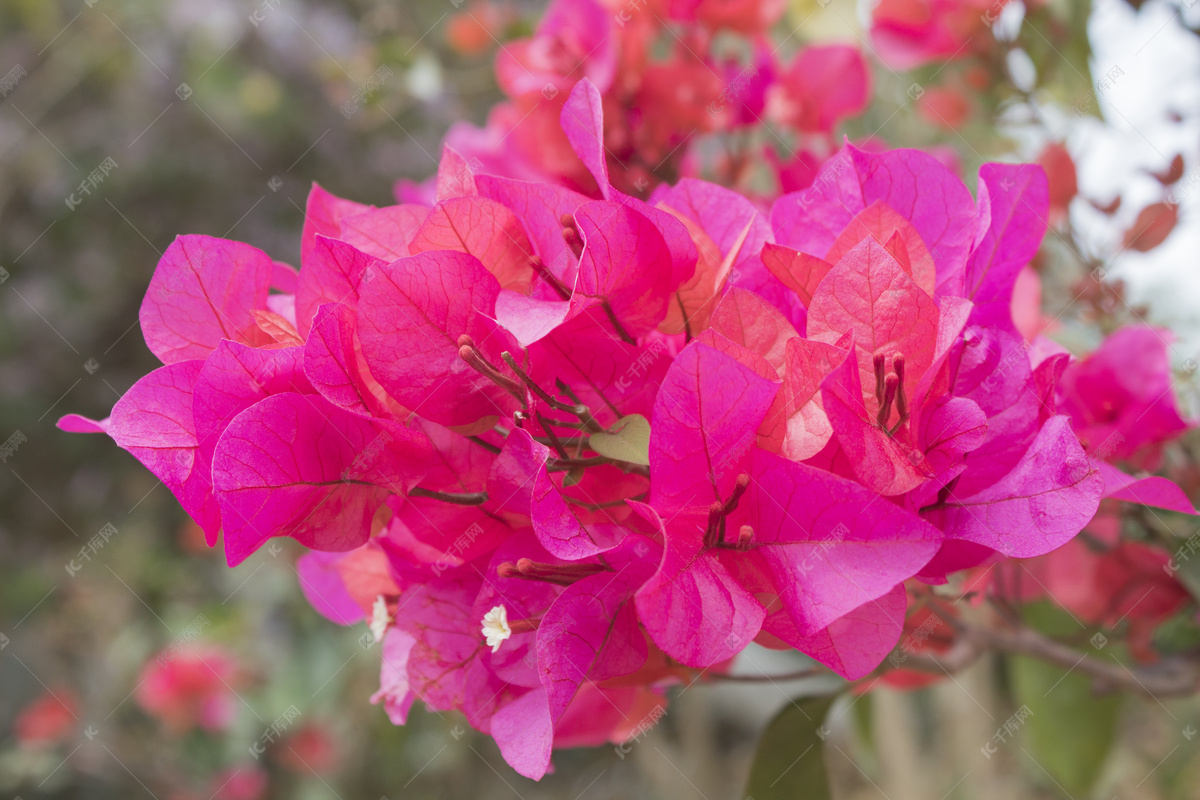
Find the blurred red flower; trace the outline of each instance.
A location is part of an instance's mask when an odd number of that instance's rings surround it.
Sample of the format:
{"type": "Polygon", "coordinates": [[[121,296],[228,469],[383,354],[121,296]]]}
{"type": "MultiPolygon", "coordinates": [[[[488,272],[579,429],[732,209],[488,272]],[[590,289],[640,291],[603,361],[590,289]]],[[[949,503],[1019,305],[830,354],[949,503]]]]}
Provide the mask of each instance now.
{"type": "Polygon", "coordinates": [[[505,10],[486,0],[482,0],[472,3],[468,8],[453,15],[446,23],[446,38],[449,45],[459,53],[470,56],[482,54],[497,42],[497,33],[501,32],[507,21],[508,15],[505,10]]]}
{"type": "Polygon", "coordinates": [[[953,131],[965,122],[971,113],[970,101],[959,89],[948,87],[932,87],[924,91],[917,103],[918,112],[928,122],[943,129],[953,131]]]}
{"type": "Polygon", "coordinates": [[[66,739],[80,721],[77,713],[79,705],[76,695],[69,689],[59,687],[56,691],[48,689],[37,699],[21,711],[13,726],[14,735],[21,745],[27,747],[45,747],[52,746],[66,739]]]}
{"type": "Polygon", "coordinates": [[[218,772],[210,782],[209,792],[210,800],[258,800],[266,794],[268,779],[266,772],[257,766],[244,764],[218,772]]]}
{"type": "Polygon", "coordinates": [[[183,733],[196,727],[209,731],[224,730],[234,718],[233,685],[237,681],[239,669],[235,660],[223,650],[210,646],[184,650],[167,649],[143,666],[136,691],[137,702],[147,713],[157,718],[173,732],[183,733]]]}
{"type": "Polygon", "coordinates": [[[331,733],[324,724],[311,723],[302,727],[286,741],[279,755],[279,763],[287,769],[304,774],[314,773],[321,774],[335,771],[340,764],[340,756],[331,733]]]}

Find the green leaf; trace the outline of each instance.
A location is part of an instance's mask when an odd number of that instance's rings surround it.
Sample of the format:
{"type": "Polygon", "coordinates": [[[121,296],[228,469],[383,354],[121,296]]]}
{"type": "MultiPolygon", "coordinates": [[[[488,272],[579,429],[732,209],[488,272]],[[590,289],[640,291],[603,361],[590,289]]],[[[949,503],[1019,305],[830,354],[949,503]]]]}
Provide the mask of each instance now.
{"type": "Polygon", "coordinates": [[[1021,611],[1022,618],[1027,625],[1042,634],[1052,638],[1064,638],[1079,635],[1082,631],[1080,622],[1068,611],[1061,606],[1046,600],[1040,600],[1025,605],[1021,611]]]}
{"type": "Polygon", "coordinates": [[[833,701],[833,697],[813,697],[793,700],[769,723],[758,744],[744,796],[753,800],[825,800],[831,797],[824,759],[824,738],[828,732],[821,727],[833,701]]]}
{"type": "Polygon", "coordinates": [[[874,746],[873,703],[871,694],[867,693],[857,697],[852,705],[856,722],[857,729],[864,745],[874,752],[874,746]]]}
{"type": "Polygon", "coordinates": [[[1196,620],[1194,610],[1188,609],[1171,617],[1154,630],[1153,649],[1158,653],[1165,656],[1183,654],[1200,649],[1200,625],[1196,620]]]}
{"type": "Polygon", "coordinates": [[[650,423],[643,415],[634,414],[620,418],[605,432],[591,434],[587,445],[598,454],[612,459],[646,466],[650,463],[649,456],[650,423]]]}
{"type": "Polygon", "coordinates": [[[1172,570],[1168,573],[1179,581],[1194,599],[1200,601],[1200,558],[1193,558],[1182,554],[1182,547],[1168,565],[1172,570]]]}
{"type": "Polygon", "coordinates": [[[1017,702],[1027,707],[1031,713],[1023,724],[1030,754],[1040,768],[1035,773],[1047,772],[1063,791],[1074,797],[1087,795],[1103,767],[1115,737],[1121,701],[1120,695],[1095,696],[1088,676],[1031,658],[1014,656],[1010,658],[1013,691],[1017,702]]]}

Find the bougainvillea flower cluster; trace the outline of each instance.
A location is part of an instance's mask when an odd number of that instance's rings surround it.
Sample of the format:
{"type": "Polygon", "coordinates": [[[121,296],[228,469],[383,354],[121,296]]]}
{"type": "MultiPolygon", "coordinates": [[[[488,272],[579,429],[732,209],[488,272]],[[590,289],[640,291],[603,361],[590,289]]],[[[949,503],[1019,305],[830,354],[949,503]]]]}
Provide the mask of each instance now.
{"type": "MultiPolygon", "coordinates": [[[[785,189],[810,180],[821,160],[834,152],[832,133],[840,121],[863,112],[870,95],[870,71],[858,47],[841,44],[807,46],[794,53],[780,50],[792,36],[773,44],[768,32],[785,11],[783,0],[554,0],[530,37],[506,43],[497,54],[495,78],[508,99],[492,108],[484,129],[462,121],[451,127],[445,143],[490,174],[527,180],[552,181],[591,195],[605,189],[579,161],[558,122],[572,89],[585,78],[599,90],[605,115],[605,161],[613,187],[640,198],[661,182],[698,174],[701,161],[726,184],[735,184],[757,168],[772,174],[785,189]],[[779,159],[773,146],[762,150],[743,141],[736,151],[705,159],[704,138],[712,133],[745,131],[769,120],[798,137],[796,149],[784,144],[787,159],[779,159]]],[[[402,181],[397,192],[401,200],[427,201],[432,187],[415,187],[402,181]]]]}
{"type": "Polygon", "coordinates": [[[720,675],[750,643],[801,651],[851,680],[874,671],[902,634],[908,579],[942,583],[950,572],[1005,557],[1037,557],[1066,543],[1093,518],[1106,485],[1057,402],[1064,363],[1028,346],[1012,324],[1012,285],[1040,245],[1048,200],[1045,176],[1037,166],[984,164],[976,197],[934,157],[911,149],[872,153],[846,145],[805,190],[782,196],[768,212],[731,190],[688,178],[637,200],[610,185],[602,95],[588,78],[571,88],[561,113],[562,130],[594,192],[482,174],[450,147],[444,153],[432,203],[375,208],[313,189],[308,201],[299,272],[250,245],[203,236],[180,236],[162,256],[141,309],[142,333],[164,365],[136,383],[102,422],[66,417],[63,428],[106,432],[159,477],[234,566],[273,537],[291,537],[312,550],[299,561],[304,592],[319,611],[341,624],[365,621],[384,653],[378,702],[401,724],[416,699],[436,711],[456,710],[494,739],[513,768],[536,779],[548,769],[553,748],[622,740],[665,703],[664,687],[706,670],[720,675]]]}
{"type": "Polygon", "coordinates": [[[875,53],[893,69],[907,70],[927,64],[963,58],[977,54],[986,54],[994,42],[989,29],[999,18],[1008,0],[882,0],[871,9],[870,35],[875,53]]]}

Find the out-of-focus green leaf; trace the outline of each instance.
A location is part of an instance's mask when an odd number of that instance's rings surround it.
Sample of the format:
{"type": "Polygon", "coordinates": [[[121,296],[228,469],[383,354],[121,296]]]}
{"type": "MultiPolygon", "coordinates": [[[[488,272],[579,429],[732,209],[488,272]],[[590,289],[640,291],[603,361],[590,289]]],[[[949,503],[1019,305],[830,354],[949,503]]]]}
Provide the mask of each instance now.
{"type": "MultiPolygon", "coordinates": [[[[1193,611],[1189,610],[1175,615],[1156,628],[1153,643],[1154,650],[1163,655],[1170,655],[1184,653],[1200,648],[1200,624],[1198,624],[1193,611]]],[[[1185,583],[1185,587],[1195,596],[1198,587],[1185,583]]]]}
{"type": "Polygon", "coordinates": [[[759,741],[744,796],[758,800],[822,800],[831,797],[824,759],[824,739],[826,732],[822,726],[834,698],[820,697],[794,700],[770,722],[759,741]]]}
{"type": "MultiPolygon", "coordinates": [[[[1078,31],[1085,30],[1092,5],[1091,0],[1055,0],[1047,5],[1027,13],[1019,41],[1037,67],[1039,87],[1051,91],[1060,102],[1074,110],[1075,114],[1099,116],[1097,85],[1090,72],[1090,44],[1087,37],[1079,35],[1078,31]]],[[[1105,76],[1099,81],[1102,91],[1121,75],[1113,77],[1105,76]]]]}
{"type": "Polygon", "coordinates": [[[1012,686],[1016,702],[1031,711],[1022,724],[1029,752],[1040,768],[1050,775],[1058,786],[1072,796],[1085,796],[1095,782],[1104,764],[1115,737],[1121,700],[1119,695],[1097,696],[1092,692],[1091,680],[1081,673],[1066,670],[1033,658],[1012,657],[1010,661],[1012,686]]]}
{"type": "Polygon", "coordinates": [[[875,733],[872,713],[873,707],[872,696],[869,692],[853,698],[852,708],[854,713],[857,729],[862,742],[873,752],[875,747],[875,733]]]}
{"type": "Polygon", "coordinates": [[[1037,601],[1024,606],[1021,610],[1022,618],[1027,625],[1042,634],[1056,638],[1073,636],[1084,632],[1079,623],[1070,613],[1060,606],[1048,601],[1037,601]]]}
{"type": "Polygon", "coordinates": [[[1183,554],[1182,551],[1172,559],[1169,566],[1173,569],[1172,574],[1195,599],[1200,602],[1200,557],[1190,557],[1183,554]]]}

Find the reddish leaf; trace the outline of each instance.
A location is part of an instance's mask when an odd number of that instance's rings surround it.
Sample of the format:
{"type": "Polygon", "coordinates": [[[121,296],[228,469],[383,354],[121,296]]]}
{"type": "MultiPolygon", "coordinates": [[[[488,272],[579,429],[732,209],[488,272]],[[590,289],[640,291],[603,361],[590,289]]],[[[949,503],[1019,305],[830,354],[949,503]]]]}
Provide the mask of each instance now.
{"type": "Polygon", "coordinates": [[[1178,219],[1178,206],[1168,203],[1160,202],[1145,207],[1139,214],[1132,227],[1124,233],[1124,247],[1141,252],[1147,252],[1162,244],[1176,226],[1178,219]]]}

